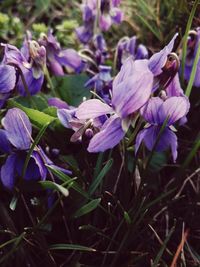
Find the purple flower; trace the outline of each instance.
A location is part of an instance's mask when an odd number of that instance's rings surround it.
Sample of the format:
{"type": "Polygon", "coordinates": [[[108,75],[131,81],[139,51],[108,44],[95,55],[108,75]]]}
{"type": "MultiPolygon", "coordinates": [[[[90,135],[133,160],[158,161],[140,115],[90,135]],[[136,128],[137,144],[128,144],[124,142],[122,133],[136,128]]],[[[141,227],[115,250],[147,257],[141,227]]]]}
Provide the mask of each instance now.
{"type": "MultiPolygon", "coordinates": [[[[190,31],[189,34],[187,48],[187,53],[184,72],[184,77],[186,81],[189,81],[192,70],[193,65],[195,57],[196,57],[197,50],[200,43],[200,27],[198,27],[195,32],[195,30],[190,31]]],[[[197,68],[193,85],[200,88],[200,59],[199,59],[197,64],[197,68]]]]}
{"type": "Polygon", "coordinates": [[[168,150],[166,149],[171,148],[172,156],[175,163],[177,156],[177,139],[176,135],[173,131],[172,125],[179,120],[185,116],[188,112],[189,108],[187,99],[181,96],[179,97],[171,97],[164,101],[158,97],[152,97],[145,106],[141,109],[141,113],[144,118],[148,123],[145,129],[141,130],[138,134],[136,140],[135,149],[136,154],[141,143],[144,142],[147,149],[151,151],[154,148],[157,152],[168,150]],[[166,127],[161,134],[159,141],[157,139],[163,124],[167,119],[167,123],[166,127]]]}
{"type": "Polygon", "coordinates": [[[63,67],[66,67],[69,72],[73,71],[78,73],[81,72],[84,66],[84,62],[83,64],[81,57],[78,54],[74,49],[61,49],[60,45],[56,38],[53,35],[51,30],[49,30],[48,35],[42,34],[40,40],[39,38],[39,43],[46,48],[47,58],[47,65],[48,67],[54,75],[64,75],[63,67]]]}
{"type": "MultiPolygon", "coordinates": [[[[19,78],[16,87],[20,94],[24,96],[25,95],[27,95],[27,89],[31,95],[33,95],[40,91],[43,83],[44,77],[43,70],[46,60],[46,51],[44,47],[40,47],[37,42],[33,41],[29,41],[28,46],[29,44],[29,61],[27,61],[26,57],[22,54],[23,53],[14,46],[10,45],[3,45],[5,46],[3,62],[1,62],[5,65],[9,65],[13,66],[17,68],[16,73],[19,74],[19,78]],[[23,83],[22,74],[26,85],[24,87],[24,81],[23,83]]],[[[28,56],[28,54],[25,55],[28,56]]]]}
{"type": "MultiPolygon", "coordinates": [[[[31,133],[32,135],[32,127],[30,122],[27,116],[24,112],[17,108],[13,108],[8,111],[5,116],[2,120],[2,124],[4,129],[0,130],[0,149],[1,153],[8,154],[7,158],[5,162],[1,168],[1,180],[3,184],[7,189],[11,190],[14,188],[15,182],[18,177],[22,176],[23,172],[24,165],[27,154],[27,152],[30,148],[32,140],[31,133]]],[[[34,149],[32,154],[25,173],[24,175],[24,179],[29,180],[36,180],[40,179],[45,180],[47,175],[48,170],[45,165],[46,164],[54,166],[52,161],[48,158],[40,147],[34,149]]]]}
{"type": "Polygon", "coordinates": [[[100,130],[90,141],[88,148],[88,152],[97,152],[104,151],[117,145],[124,136],[129,126],[131,121],[130,116],[140,109],[148,100],[150,96],[152,87],[153,77],[152,73],[148,69],[148,60],[139,60],[134,62],[130,57],[124,64],[118,74],[114,80],[113,85],[113,95],[111,101],[112,107],[96,99],[92,99],[84,102],[79,106],[75,114],[79,120],[90,120],[91,124],[94,119],[102,116],[109,115],[109,117],[100,129],[100,130]]]}

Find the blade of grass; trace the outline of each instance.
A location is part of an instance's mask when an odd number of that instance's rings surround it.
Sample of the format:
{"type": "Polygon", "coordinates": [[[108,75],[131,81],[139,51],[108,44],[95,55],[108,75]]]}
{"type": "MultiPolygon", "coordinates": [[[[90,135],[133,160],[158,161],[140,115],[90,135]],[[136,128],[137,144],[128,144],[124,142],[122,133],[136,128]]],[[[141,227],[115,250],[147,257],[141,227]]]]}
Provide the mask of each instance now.
{"type": "Polygon", "coordinates": [[[191,74],[190,77],[185,93],[186,96],[189,97],[191,93],[192,89],[193,83],[194,82],[197,69],[197,65],[199,61],[200,57],[200,43],[198,47],[198,48],[194,61],[191,74]]]}
{"type": "Polygon", "coordinates": [[[183,39],[183,48],[182,53],[181,70],[181,81],[183,86],[184,78],[184,73],[185,65],[187,50],[187,40],[188,34],[191,28],[192,23],[195,13],[196,10],[199,3],[199,0],[195,0],[194,4],[190,13],[185,32],[183,39]]]}
{"type": "Polygon", "coordinates": [[[72,217],[76,218],[80,217],[89,213],[98,207],[99,203],[101,202],[101,198],[96,199],[90,201],[90,202],[85,205],[84,205],[73,214],[72,217]]]}
{"type": "Polygon", "coordinates": [[[151,267],[157,267],[160,260],[166,248],[166,246],[172,235],[175,229],[175,225],[170,229],[169,233],[165,239],[162,246],[161,247],[151,267]]]}
{"type": "Polygon", "coordinates": [[[113,159],[110,159],[103,168],[100,172],[99,175],[95,178],[94,179],[92,183],[89,188],[88,193],[90,195],[92,195],[95,191],[101,182],[102,180],[109,171],[111,168],[113,164],[113,159]]]}
{"type": "Polygon", "coordinates": [[[76,244],[56,244],[52,245],[48,248],[51,250],[74,250],[89,252],[96,252],[96,250],[92,248],[76,244]]]}

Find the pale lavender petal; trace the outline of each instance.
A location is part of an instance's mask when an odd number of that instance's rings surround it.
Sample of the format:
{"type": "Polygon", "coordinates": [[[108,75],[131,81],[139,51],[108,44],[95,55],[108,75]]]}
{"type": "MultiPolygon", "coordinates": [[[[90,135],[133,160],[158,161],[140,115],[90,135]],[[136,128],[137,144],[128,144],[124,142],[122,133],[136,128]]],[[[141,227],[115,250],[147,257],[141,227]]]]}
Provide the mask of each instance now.
{"type": "Polygon", "coordinates": [[[32,127],[28,117],[27,116],[23,111],[17,108],[13,108],[7,111],[6,116],[2,119],[2,124],[6,132],[7,137],[11,144],[20,150],[26,150],[30,148],[31,141],[32,127]]]}
{"type": "Polygon", "coordinates": [[[70,128],[72,128],[70,123],[73,118],[74,118],[76,109],[72,110],[66,109],[59,109],[58,108],[57,113],[58,118],[64,127],[72,129],[70,128]]]}
{"type": "Polygon", "coordinates": [[[5,162],[1,169],[1,181],[2,183],[7,189],[12,190],[14,187],[16,177],[15,175],[16,159],[16,155],[14,154],[9,156],[8,157],[5,162]]]}
{"type": "Polygon", "coordinates": [[[76,113],[76,117],[79,119],[83,120],[86,119],[91,119],[96,118],[102,115],[109,114],[113,112],[113,109],[108,105],[104,103],[97,99],[91,99],[86,101],[85,101],[82,103],[80,105],[77,109],[76,113]]]}
{"type": "MultiPolygon", "coordinates": [[[[153,83],[153,76],[151,72],[147,66],[147,60],[137,60],[133,66],[134,71],[131,76],[127,78],[122,82],[116,85],[113,85],[113,92],[112,103],[115,110],[120,117],[123,118],[136,111],[144,105],[148,100],[150,96],[153,83]]],[[[126,71],[124,68],[120,71],[126,71]]]]}
{"type": "Polygon", "coordinates": [[[177,73],[166,89],[167,95],[168,97],[177,96],[182,96],[184,95],[183,91],[181,87],[178,73],[177,73]]]}
{"type": "Polygon", "coordinates": [[[189,109],[189,103],[188,99],[184,96],[183,97],[179,96],[181,97],[173,97],[169,98],[165,101],[163,103],[159,111],[159,114],[160,122],[164,122],[167,117],[168,117],[168,121],[167,124],[170,125],[174,123],[186,115],[189,109]]]}
{"type": "Polygon", "coordinates": [[[122,128],[121,124],[121,120],[119,117],[113,116],[109,118],[104,125],[101,131],[94,136],[91,140],[88,147],[88,151],[93,153],[107,151],[105,150],[110,149],[116,146],[123,138],[125,134],[125,133],[122,128]]]}
{"type": "Polygon", "coordinates": [[[60,99],[56,97],[52,97],[54,98],[49,98],[48,101],[48,105],[51,106],[55,107],[59,109],[69,109],[69,107],[67,103],[60,99]]]}
{"type": "Polygon", "coordinates": [[[14,89],[16,81],[16,75],[15,68],[11,66],[5,65],[1,64],[3,65],[0,65],[0,93],[7,93],[14,89]]]}
{"type": "Polygon", "coordinates": [[[171,53],[174,45],[175,39],[177,38],[178,34],[179,33],[176,33],[168,45],[163,48],[160,52],[154,54],[149,60],[149,67],[153,74],[156,76],[162,73],[162,69],[164,66],[167,60],[167,56],[171,53]]]}
{"type": "Polygon", "coordinates": [[[84,64],[79,54],[73,49],[64,49],[66,50],[62,50],[58,55],[58,57],[56,54],[56,59],[58,60],[61,65],[62,63],[62,65],[70,68],[76,72],[81,72],[84,66],[84,64]]]}
{"type": "Polygon", "coordinates": [[[157,97],[151,97],[148,102],[142,107],[140,111],[142,116],[143,116],[145,120],[151,124],[160,124],[159,111],[160,108],[163,103],[163,100],[161,98],[157,97]]]}
{"type": "Polygon", "coordinates": [[[100,28],[104,31],[107,31],[110,27],[112,24],[112,20],[110,15],[108,14],[104,14],[100,16],[99,23],[100,28]]]}

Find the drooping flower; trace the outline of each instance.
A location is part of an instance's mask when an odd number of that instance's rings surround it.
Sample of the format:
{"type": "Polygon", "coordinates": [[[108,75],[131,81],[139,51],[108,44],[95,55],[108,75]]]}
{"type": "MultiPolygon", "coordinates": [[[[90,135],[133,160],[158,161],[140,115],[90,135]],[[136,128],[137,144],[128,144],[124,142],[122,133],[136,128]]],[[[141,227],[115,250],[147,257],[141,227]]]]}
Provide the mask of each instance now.
{"type": "MultiPolygon", "coordinates": [[[[18,177],[22,177],[24,165],[27,154],[27,152],[30,148],[32,140],[31,133],[32,135],[32,127],[30,122],[27,116],[24,112],[17,108],[13,108],[8,111],[5,116],[2,120],[2,124],[4,128],[0,130],[0,151],[4,154],[8,154],[7,158],[5,162],[1,168],[1,181],[7,189],[12,190],[18,177]]],[[[30,159],[25,173],[23,178],[26,180],[45,180],[47,176],[48,171],[45,165],[46,164],[55,166],[51,160],[47,157],[41,147],[38,146],[33,152],[30,159]]]]}
{"type": "Polygon", "coordinates": [[[61,49],[60,43],[57,40],[53,35],[51,30],[49,30],[47,35],[43,34],[42,33],[38,43],[46,48],[47,58],[47,66],[54,75],[64,75],[64,72],[63,67],[68,68],[66,69],[70,72],[76,72],[78,73],[82,71],[84,67],[84,64],[81,58],[78,54],[74,49],[61,49]]]}
{"type": "MultiPolygon", "coordinates": [[[[189,32],[187,48],[187,53],[186,57],[184,73],[184,77],[186,81],[189,81],[191,75],[192,69],[194,62],[196,56],[197,50],[200,44],[200,27],[199,27],[195,30],[193,30],[189,32]]],[[[197,68],[193,85],[200,88],[200,59],[199,59],[197,64],[197,68]]]]}
{"type": "Polygon", "coordinates": [[[177,137],[173,130],[172,125],[182,118],[188,113],[189,107],[188,102],[186,98],[182,96],[176,97],[170,97],[164,101],[158,97],[153,97],[149,100],[147,105],[146,105],[141,109],[141,113],[144,118],[148,124],[145,129],[141,130],[138,134],[136,140],[135,149],[136,154],[141,144],[143,141],[148,150],[154,149],[159,152],[167,150],[170,147],[172,154],[172,156],[175,163],[177,156],[177,137]],[[165,121],[166,123],[166,127],[161,133],[161,128],[165,121]],[[158,138],[160,134],[160,138],[158,138]]]}
{"type": "Polygon", "coordinates": [[[153,76],[148,67],[148,60],[139,60],[134,62],[132,58],[128,58],[122,67],[121,70],[115,78],[113,84],[112,97],[111,101],[112,107],[104,103],[97,99],[92,99],[84,102],[76,109],[75,116],[80,120],[90,121],[91,126],[94,119],[109,115],[107,119],[100,129],[100,131],[94,135],[90,141],[88,148],[88,152],[100,152],[112,148],[119,143],[127,131],[131,121],[131,116],[143,106],[148,100],[150,96],[153,80],[153,76]]]}

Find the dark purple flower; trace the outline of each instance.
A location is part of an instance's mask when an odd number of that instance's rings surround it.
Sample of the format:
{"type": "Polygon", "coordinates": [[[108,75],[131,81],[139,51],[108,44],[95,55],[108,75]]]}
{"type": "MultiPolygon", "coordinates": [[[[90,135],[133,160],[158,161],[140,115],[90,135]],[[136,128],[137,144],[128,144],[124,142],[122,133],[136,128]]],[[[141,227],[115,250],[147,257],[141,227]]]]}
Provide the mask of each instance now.
{"type": "MultiPolygon", "coordinates": [[[[1,180],[3,184],[7,189],[12,190],[16,181],[17,177],[22,177],[25,160],[27,156],[27,152],[30,148],[32,140],[31,134],[32,132],[32,127],[30,122],[27,116],[24,112],[17,108],[13,108],[8,111],[2,121],[2,124],[5,130],[0,130],[0,149],[1,153],[8,154],[8,156],[5,162],[1,168],[1,180]]],[[[52,161],[46,156],[42,149],[38,145],[34,150],[32,154],[25,173],[23,178],[27,180],[39,180],[37,179],[45,180],[47,175],[48,170],[45,165],[46,164],[54,166],[52,161]]]]}
{"type": "Polygon", "coordinates": [[[84,64],[81,58],[78,54],[74,49],[61,49],[60,45],[56,38],[53,35],[51,30],[49,30],[48,35],[42,34],[40,40],[39,38],[39,43],[46,48],[47,58],[47,65],[51,71],[54,75],[64,75],[63,67],[66,67],[70,72],[73,71],[77,72],[77,73],[81,72],[84,66],[84,64]]]}
{"type": "Polygon", "coordinates": [[[172,155],[174,161],[176,161],[177,155],[177,139],[176,135],[173,131],[172,125],[179,120],[184,117],[187,113],[189,108],[187,99],[181,96],[179,97],[171,97],[164,101],[158,97],[152,97],[145,106],[141,109],[141,113],[144,118],[148,123],[145,129],[141,130],[138,134],[136,140],[135,149],[136,154],[141,143],[144,142],[147,149],[151,151],[154,148],[157,152],[168,150],[166,149],[171,148],[172,155]],[[163,124],[167,119],[167,123],[166,127],[161,134],[160,138],[157,142],[158,135],[160,131],[163,124]]]}

